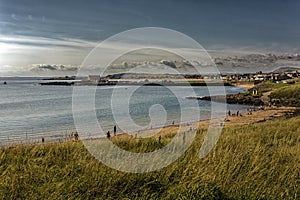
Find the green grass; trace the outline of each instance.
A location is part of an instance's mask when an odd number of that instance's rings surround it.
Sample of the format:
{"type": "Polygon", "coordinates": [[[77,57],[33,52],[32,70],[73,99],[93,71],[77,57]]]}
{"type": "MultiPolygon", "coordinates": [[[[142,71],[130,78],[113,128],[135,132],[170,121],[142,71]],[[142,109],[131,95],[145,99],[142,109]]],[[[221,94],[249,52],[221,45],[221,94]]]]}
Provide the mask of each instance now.
{"type": "Polygon", "coordinates": [[[260,85],[267,85],[268,87],[268,88],[272,89],[276,89],[284,87],[288,86],[287,85],[286,83],[275,83],[271,81],[265,81],[259,84],[260,85]]]}
{"type": "Polygon", "coordinates": [[[256,96],[260,96],[259,97],[263,95],[263,93],[265,93],[271,91],[276,90],[283,87],[287,87],[289,85],[282,83],[275,83],[271,81],[264,81],[258,84],[254,87],[258,92],[258,95],[256,96]]]}
{"type": "Polygon", "coordinates": [[[300,84],[294,84],[296,85],[291,85],[284,87],[278,89],[270,94],[269,97],[271,98],[275,105],[282,105],[299,107],[300,105],[300,84]]]}
{"type": "Polygon", "coordinates": [[[258,91],[259,92],[261,92],[262,93],[274,90],[285,87],[289,86],[289,84],[283,83],[275,83],[271,81],[264,81],[260,83],[255,86],[256,89],[257,87],[258,91]]]}
{"type": "Polygon", "coordinates": [[[300,99],[300,84],[296,84],[294,85],[286,86],[279,89],[273,92],[270,96],[271,98],[282,99],[300,99]]]}
{"type": "MultiPolygon", "coordinates": [[[[200,129],[191,147],[179,160],[167,167],[155,172],[143,174],[134,174],[121,172],[105,166],[92,157],[86,150],[81,142],[72,142],[37,145],[20,145],[13,147],[0,149],[0,199],[7,199],[300,199],[300,171],[299,167],[300,159],[300,116],[288,119],[280,119],[239,127],[232,127],[224,129],[220,139],[209,156],[200,160],[198,156],[199,149],[202,143],[205,130],[200,129]]],[[[146,152],[157,149],[169,141],[171,137],[166,137],[160,142],[154,139],[133,139],[129,141],[114,141],[122,148],[136,152],[146,152]]]]}

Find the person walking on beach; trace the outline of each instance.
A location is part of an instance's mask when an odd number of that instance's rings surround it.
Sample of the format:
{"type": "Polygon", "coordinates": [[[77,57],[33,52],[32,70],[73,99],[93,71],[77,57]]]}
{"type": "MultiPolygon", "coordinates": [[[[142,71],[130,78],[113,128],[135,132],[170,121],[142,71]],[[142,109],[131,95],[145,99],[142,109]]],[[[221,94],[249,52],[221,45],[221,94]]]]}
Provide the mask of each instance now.
{"type": "Polygon", "coordinates": [[[74,135],[75,141],[78,141],[79,137],[78,133],[76,131],[74,135]]]}
{"type": "Polygon", "coordinates": [[[116,136],[116,134],[117,128],[115,124],[114,129],[114,136],[116,136]]]}
{"type": "Polygon", "coordinates": [[[107,138],[110,139],[110,131],[108,131],[107,134],[107,138]]]}
{"type": "Polygon", "coordinates": [[[237,114],[237,118],[239,115],[239,111],[238,109],[236,116],[237,114]]]}
{"type": "Polygon", "coordinates": [[[231,111],[229,110],[228,112],[228,116],[231,116],[231,111]]]}

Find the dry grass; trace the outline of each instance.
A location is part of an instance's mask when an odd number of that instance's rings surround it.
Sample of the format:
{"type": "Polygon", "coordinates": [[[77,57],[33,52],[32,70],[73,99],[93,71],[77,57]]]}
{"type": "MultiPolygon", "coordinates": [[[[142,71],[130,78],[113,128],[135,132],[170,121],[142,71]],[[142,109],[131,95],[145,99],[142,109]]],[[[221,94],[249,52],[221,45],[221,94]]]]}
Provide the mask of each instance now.
{"type": "MultiPolygon", "coordinates": [[[[155,172],[144,174],[135,174],[125,173],[106,167],[91,156],[80,142],[72,142],[38,145],[26,145],[0,149],[0,199],[300,199],[300,171],[299,167],[300,159],[300,117],[294,117],[289,119],[281,118],[260,123],[226,126],[214,150],[205,159],[199,159],[198,154],[206,128],[198,130],[197,135],[191,147],[179,160],[167,167],[155,172]]],[[[139,139],[123,139],[119,141],[115,140],[116,144],[125,149],[133,149],[140,152],[151,150],[160,147],[169,141],[168,135],[164,135],[160,143],[157,138],[139,139]]]]}
{"type": "Polygon", "coordinates": [[[297,99],[299,102],[300,96],[300,84],[293,84],[295,85],[291,85],[283,87],[277,90],[270,95],[271,98],[286,99],[297,99]]]}

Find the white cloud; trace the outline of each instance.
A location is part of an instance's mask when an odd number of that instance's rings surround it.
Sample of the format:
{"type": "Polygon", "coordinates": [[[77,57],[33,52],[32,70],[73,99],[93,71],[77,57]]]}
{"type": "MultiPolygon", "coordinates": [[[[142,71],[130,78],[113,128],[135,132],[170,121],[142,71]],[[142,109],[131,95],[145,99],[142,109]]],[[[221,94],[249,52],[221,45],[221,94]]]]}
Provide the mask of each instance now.
{"type": "Polygon", "coordinates": [[[55,46],[61,46],[78,47],[85,48],[83,47],[89,48],[93,47],[98,43],[91,42],[84,40],[66,38],[54,39],[42,37],[31,37],[27,36],[11,37],[0,35],[0,43],[10,43],[21,46],[40,46],[44,45],[55,46]]]}
{"type": "MultiPolygon", "coordinates": [[[[19,66],[20,72],[23,71],[20,69],[26,68],[29,72],[31,69],[31,65],[34,63],[52,63],[54,62],[61,63],[64,65],[79,65],[87,54],[96,44],[92,42],[83,40],[66,38],[54,39],[41,37],[37,37],[19,36],[17,37],[0,35],[0,66],[19,66]]],[[[12,71],[2,67],[1,74],[5,71],[10,72],[12,71]]],[[[13,70],[13,72],[17,72],[17,70],[13,70]]]]}
{"type": "Polygon", "coordinates": [[[33,68],[31,68],[31,71],[54,71],[71,72],[76,72],[78,69],[78,67],[69,65],[57,64],[37,64],[33,65],[33,68]]]}

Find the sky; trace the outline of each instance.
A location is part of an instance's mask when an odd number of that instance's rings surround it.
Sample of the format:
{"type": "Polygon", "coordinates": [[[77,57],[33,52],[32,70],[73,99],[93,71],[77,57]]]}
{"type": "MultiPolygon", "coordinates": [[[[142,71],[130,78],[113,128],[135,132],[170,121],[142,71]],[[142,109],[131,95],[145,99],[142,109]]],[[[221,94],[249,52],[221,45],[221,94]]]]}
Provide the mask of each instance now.
{"type": "Polygon", "coordinates": [[[96,0],[92,1],[66,0],[25,0],[0,0],[0,75],[24,75],[30,73],[31,69],[37,66],[53,66],[62,71],[80,65],[89,52],[100,42],[115,34],[129,29],[143,27],[162,27],[172,29],[183,33],[198,41],[207,51],[234,52],[242,51],[247,52],[257,52],[300,53],[300,39],[300,0],[246,0],[219,0],[205,0],[201,1],[191,0],[182,1],[178,0],[153,0],[149,1],[143,0],[136,1],[122,0],[96,0]]]}

